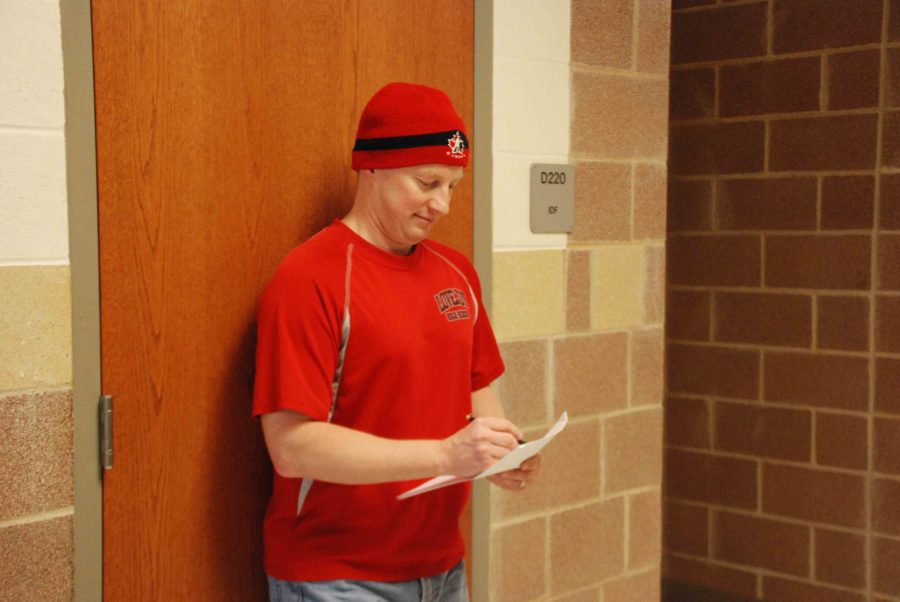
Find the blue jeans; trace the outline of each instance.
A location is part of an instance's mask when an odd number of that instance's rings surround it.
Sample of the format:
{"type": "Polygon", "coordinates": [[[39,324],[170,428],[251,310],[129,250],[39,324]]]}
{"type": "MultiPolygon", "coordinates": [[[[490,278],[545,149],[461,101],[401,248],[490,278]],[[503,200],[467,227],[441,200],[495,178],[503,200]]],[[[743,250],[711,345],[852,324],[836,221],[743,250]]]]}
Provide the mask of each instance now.
{"type": "Polygon", "coordinates": [[[463,561],[449,571],[431,577],[399,582],[386,582],[351,580],[315,581],[287,581],[268,577],[270,602],[468,602],[466,575],[463,561]]]}

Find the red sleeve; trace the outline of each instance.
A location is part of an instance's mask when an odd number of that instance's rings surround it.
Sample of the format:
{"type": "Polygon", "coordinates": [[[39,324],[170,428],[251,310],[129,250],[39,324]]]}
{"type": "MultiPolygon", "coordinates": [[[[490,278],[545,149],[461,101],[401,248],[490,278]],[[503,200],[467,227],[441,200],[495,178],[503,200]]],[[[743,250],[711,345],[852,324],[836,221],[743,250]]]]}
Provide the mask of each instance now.
{"type": "Polygon", "coordinates": [[[322,284],[300,270],[281,266],[262,294],[258,310],[256,365],[253,406],[253,416],[284,410],[292,410],[318,420],[326,420],[332,401],[332,381],[340,346],[340,311],[335,308],[335,301],[322,284]]]}

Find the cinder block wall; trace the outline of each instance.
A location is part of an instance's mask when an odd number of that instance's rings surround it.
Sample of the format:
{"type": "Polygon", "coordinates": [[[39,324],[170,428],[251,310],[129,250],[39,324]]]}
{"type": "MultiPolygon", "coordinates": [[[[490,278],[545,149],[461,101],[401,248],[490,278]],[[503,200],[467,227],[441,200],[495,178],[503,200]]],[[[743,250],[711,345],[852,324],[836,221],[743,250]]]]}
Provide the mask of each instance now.
{"type": "Polygon", "coordinates": [[[59,4],[55,1],[3,0],[0,4],[0,600],[67,600],[72,598],[72,464],[70,299],[65,175],[63,81],[59,4]]]}
{"type": "Polygon", "coordinates": [[[675,0],[673,18],[668,274],[665,511],[665,575],[673,579],[767,601],[900,601],[900,0],[770,0],[726,3],[709,0],[675,0]]]}
{"type": "Polygon", "coordinates": [[[498,387],[509,416],[532,436],[543,433],[564,409],[570,413],[570,427],[545,453],[546,478],[522,494],[492,490],[491,601],[569,600],[652,602],[659,599],[661,532],[662,396],[664,259],[670,4],[659,0],[580,1],[498,0],[494,4],[494,50],[493,319],[508,368],[498,387]],[[531,162],[568,162],[575,164],[576,226],[571,235],[535,235],[529,230],[528,179],[531,162]]]}

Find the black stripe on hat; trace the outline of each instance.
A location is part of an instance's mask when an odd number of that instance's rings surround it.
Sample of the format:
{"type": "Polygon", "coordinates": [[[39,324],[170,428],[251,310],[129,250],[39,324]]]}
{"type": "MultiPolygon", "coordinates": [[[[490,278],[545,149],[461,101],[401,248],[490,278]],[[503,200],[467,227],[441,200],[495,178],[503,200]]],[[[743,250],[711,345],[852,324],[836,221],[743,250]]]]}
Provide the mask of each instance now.
{"type": "Polygon", "coordinates": [[[405,136],[364,139],[357,139],[353,151],[365,151],[392,150],[431,146],[446,146],[450,138],[458,133],[463,142],[463,148],[468,148],[468,141],[464,133],[458,129],[442,132],[405,136]]]}

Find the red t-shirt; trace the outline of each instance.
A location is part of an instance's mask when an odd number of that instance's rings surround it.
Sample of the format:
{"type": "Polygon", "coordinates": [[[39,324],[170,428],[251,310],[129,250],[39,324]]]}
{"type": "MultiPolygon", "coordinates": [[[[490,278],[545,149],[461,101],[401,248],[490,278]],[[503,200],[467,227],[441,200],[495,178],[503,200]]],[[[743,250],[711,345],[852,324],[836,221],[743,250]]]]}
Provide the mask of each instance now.
{"type": "MultiPolygon", "coordinates": [[[[473,392],[488,385],[503,372],[503,365],[489,321],[482,307],[480,285],[473,267],[463,255],[431,240],[418,244],[409,256],[391,255],[361,238],[338,220],[287,255],[265,290],[259,305],[254,416],[289,409],[325,421],[333,410],[332,422],[383,437],[398,439],[445,438],[465,426],[473,392]]],[[[265,572],[278,579],[297,581],[344,579],[400,581],[441,573],[455,566],[465,553],[457,521],[469,494],[469,485],[457,485],[398,502],[396,496],[420,481],[351,486],[282,477],[275,473],[273,494],[264,520],[265,572]]]]}

